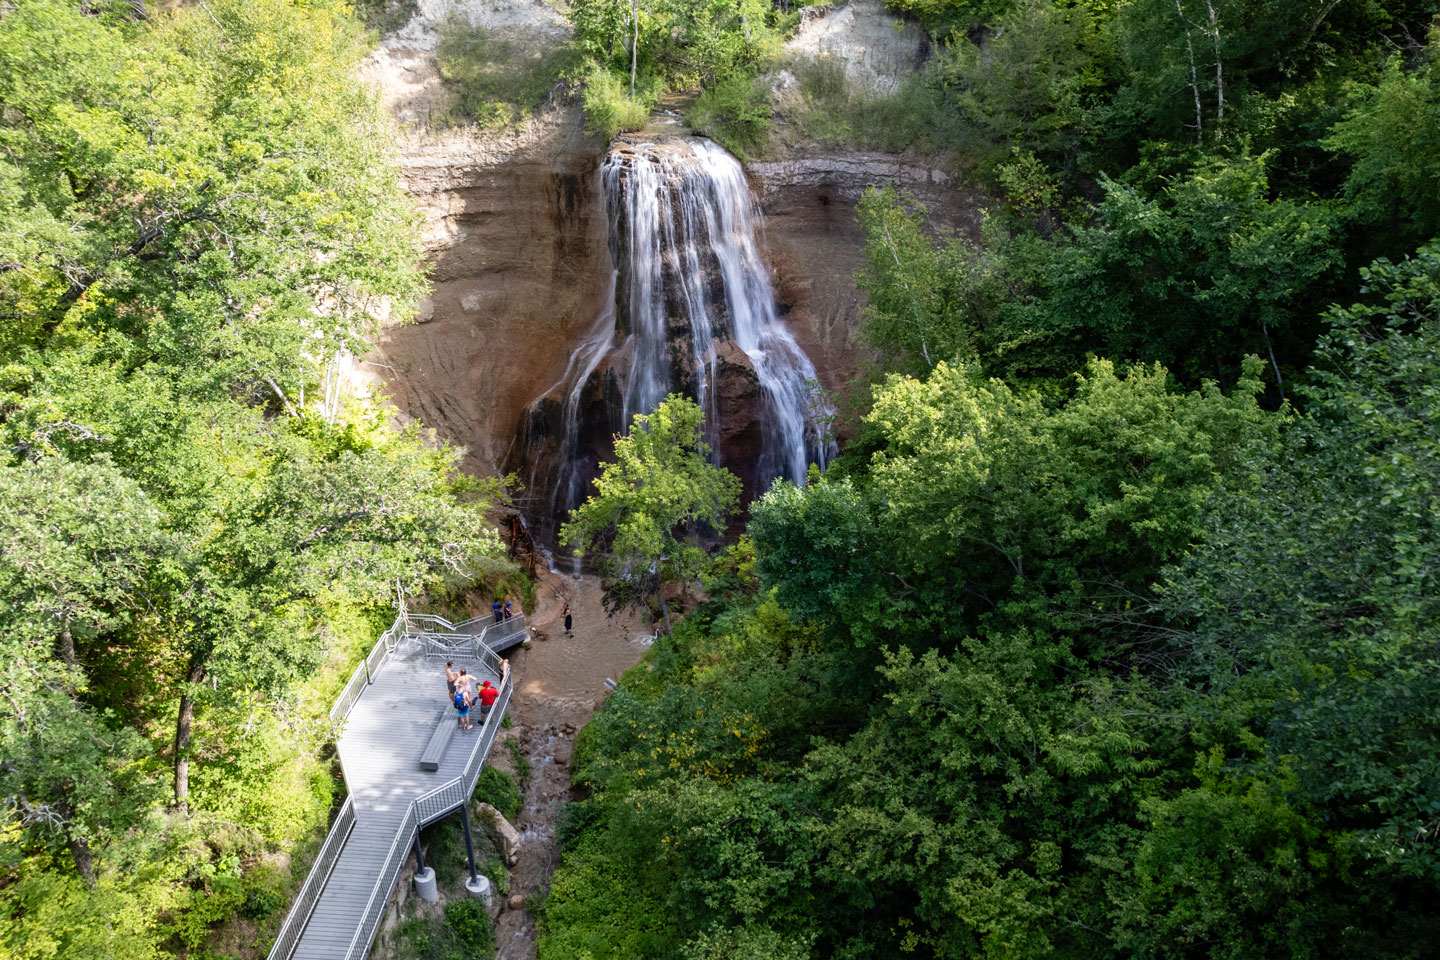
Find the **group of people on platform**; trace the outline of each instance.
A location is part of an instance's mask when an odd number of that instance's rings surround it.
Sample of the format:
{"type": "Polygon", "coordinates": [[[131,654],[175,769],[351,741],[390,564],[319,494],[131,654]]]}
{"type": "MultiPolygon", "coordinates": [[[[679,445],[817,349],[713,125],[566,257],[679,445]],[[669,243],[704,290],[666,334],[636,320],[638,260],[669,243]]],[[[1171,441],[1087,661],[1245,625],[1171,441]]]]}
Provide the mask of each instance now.
{"type": "MultiPolygon", "coordinates": [[[[445,672],[449,697],[457,711],[459,727],[463,731],[472,730],[474,726],[470,719],[471,708],[478,702],[480,706],[480,725],[483,726],[508,677],[510,668],[508,659],[501,659],[501,677],[499,686],[493,686],[488,679],[476,684],[476,677],[469,674],[465,668],[455,669],[454,661],[447,661],[445,672]]],[[[497,600],[492,603],[492,611],[496,624],[514,618],[513,602],[497,600]]],[[[566,604],[562,610],[566,637],[572,636],[573,620],[570,605],[566,604]]]]}
{"type": "MultiPolygon", "coordinates": [[[[483,726],[500,693],[499,687],[492,685],[488,679],[476,686],[476,677],[469,674],[464,667],[456,671],[454,661],[447,661],[445,672],[450,699],[457,710],[459,727],[463,731],[472,730],[474,726],[470,719],[470,710],[477,701],[480,706],[480,724],[483,726]]],[[[500,687],[504,685],[509,673],[510,667],[508,659],[501,659],[500,687]]]]}

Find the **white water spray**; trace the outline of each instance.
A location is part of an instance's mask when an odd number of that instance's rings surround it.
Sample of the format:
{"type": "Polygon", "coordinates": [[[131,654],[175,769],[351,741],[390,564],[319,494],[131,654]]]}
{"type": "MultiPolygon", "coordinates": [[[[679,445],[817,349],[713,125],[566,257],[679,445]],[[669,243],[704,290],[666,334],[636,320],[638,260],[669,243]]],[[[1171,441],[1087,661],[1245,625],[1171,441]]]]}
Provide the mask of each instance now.
{"type": "Polygon", "coordinates": [[[748,358],[760,387],[762,450],[755,474],[763,487],[777,477],[803,484],[809,463],[827,464],[835,449],[823,426],[831,410],[816,390],[816,369],[779,319],[767,268],[760,254],[760,214],[738,161],[714,143],[696,139],[629,145],[612,151],[602,165],[601,175],[609,216],[615,287],[594,327],[577,346],[565,376],[548,394],[563,399],[559,460],[552,469],[544,499],[554,519],[583,501],[592,463],[581,450],[581,399],[589,380],[612,353],[618,356],[613,368],[622,378],[619,428],[627,429],[634,414],[652,412],[671,391],[690,390],[705,414],[708,440],[716,448],[721,418],[717,406],[717,343],[729,340],[748,358]]]}

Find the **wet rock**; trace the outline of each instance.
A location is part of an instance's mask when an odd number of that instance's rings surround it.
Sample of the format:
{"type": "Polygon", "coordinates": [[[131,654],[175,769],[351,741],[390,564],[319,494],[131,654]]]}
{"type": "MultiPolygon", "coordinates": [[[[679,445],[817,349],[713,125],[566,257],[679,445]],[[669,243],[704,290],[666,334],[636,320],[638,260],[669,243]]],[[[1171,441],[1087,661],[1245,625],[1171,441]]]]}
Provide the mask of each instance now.
{"type": "Polygon", "coordinates": [[[519,894],[513,894],[508,898],[507,905],[510,910],[518,911],[525,909],[525,898],[519,894]]]}
{"type": "Polygon", "coordinates": [[[764,403],[759,379],[748,356],[734,342],[716,343],[715,398],[719,431],[716,447],[719,463],[739,476],[744,488],[744,499],[753,499],[763,492],[762,485],[769,480],[758,476],[758,470],[765,442],[764,403]]]}
{"type": "Polygon", "coordinates": [[[565,767],[569,765],[572,753],[570,745],[566,743],[561,743],[556,746],[553,754],[553,758],[556,765],[560,767],[565,767]]]}

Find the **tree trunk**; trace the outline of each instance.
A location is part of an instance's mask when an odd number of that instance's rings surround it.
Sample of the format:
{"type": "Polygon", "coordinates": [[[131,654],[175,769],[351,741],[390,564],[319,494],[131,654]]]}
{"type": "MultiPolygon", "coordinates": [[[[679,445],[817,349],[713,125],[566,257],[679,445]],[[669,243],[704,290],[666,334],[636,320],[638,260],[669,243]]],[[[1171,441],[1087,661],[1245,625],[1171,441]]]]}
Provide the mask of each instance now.
{"type": "Polygon", "coordinates": [[[205,678],[205,656],[198,652],[191,656],[186,675],[186,687],[182,692],[177,720],[174,747],[174,785],[175,807],[188,814],[188,751],[190,747],[194,714],[194,703],[190,693],[190,685],[197,684],[205,678]]]}
{"type": "Polygon", "coordinates": [[[639,30],[638,17],[638,0],[632,0],[633,35],[632,40],[632,64],[630,84],[630,97],[632,101],[635,96],[636,76],[638,49],[638,34],[639,30]]]}
{"type": "Polygon", "coordinates": [[[662,579],[657,586],[657,597],[661,611],[667,635],[673,634],[673,627],[668,607],[668,603],[664,594],[664,583],[662,579]]]}
{"type": "Polygon", "coordinates": [[[1197,134],[1197,142],[1200,142],[1203,128],[1203,118],[1198,80],[1198,75],[1196,61],[1187,21],[1180,0],[1175,0],[1177,13],[1185,30],[1185,38],[1191,78],[1190,87],[1194,97],[1196,119],[1195,126],[1197,134]]]}
{"type": "Polygon", "coordinates": [[[86,841],[80,838],[67,834],[67,845],[72,856],[77,872],[87,889],[93,889],[96,884],[96,878],[93,857],[86,841]]]}
{"type": "Polygon", "coordinates": [[[68,620],[62,627],[59,635],[57,647],[60,657],[67,666],[74,667],[78,664],[73,639],[68,620]]]}

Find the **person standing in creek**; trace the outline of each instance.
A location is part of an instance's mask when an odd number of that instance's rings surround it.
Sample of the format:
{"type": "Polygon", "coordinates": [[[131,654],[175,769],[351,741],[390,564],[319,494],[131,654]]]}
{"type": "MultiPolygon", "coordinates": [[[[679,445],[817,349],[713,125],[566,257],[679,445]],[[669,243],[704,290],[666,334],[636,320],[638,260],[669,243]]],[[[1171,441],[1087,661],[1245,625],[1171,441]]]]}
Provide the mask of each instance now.
{"type": "Polygon", "coordinates": [[[573,637],[572,624],[573,624],[571,608],[568,602],[564,607],[563,612],[565,633],[567,637],[573,637]]]}

